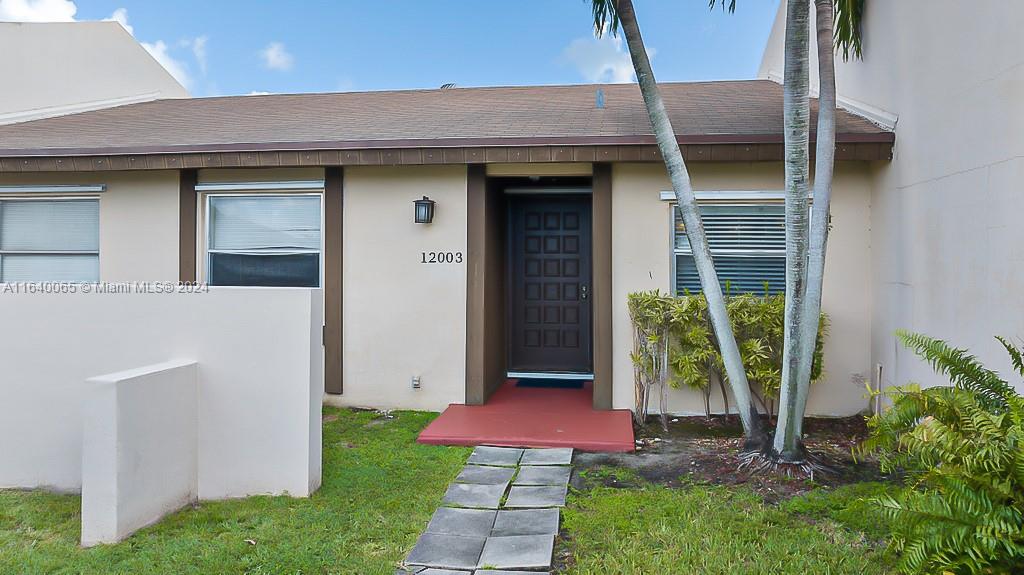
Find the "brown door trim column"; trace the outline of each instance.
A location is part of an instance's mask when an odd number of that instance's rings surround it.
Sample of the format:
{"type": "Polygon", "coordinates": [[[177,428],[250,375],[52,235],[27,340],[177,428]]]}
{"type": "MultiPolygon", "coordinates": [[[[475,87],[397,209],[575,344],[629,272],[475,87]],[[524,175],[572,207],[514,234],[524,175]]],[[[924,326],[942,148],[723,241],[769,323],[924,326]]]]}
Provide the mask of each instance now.
{"type": "Polygon", "coordinates": [[[467,166],[467,249],[466,368],[466,403],[472,405],[483,404],[506,379],[505,298],[505,203],[501,191],[488,185],[485,168],[481,163],[467,166]]]}
{"type": "Polygon", "coordinates": [[[486,170],[483,164],[472,164],[467,166],[467,250],[466,367],[466,403],[470,405],[479,405],[484,403],[486,399],[486,306],[486,229],[487,223],[486,170]]]}
{"type": "Polygon", "coordinates": [[[342,167],[326,167],[325,171],[324,192],[324,327],[323,337],[325,369],[324,373],[325,391],[332,394],[343,394],[343,232],[344,176],[342,167]]]}
{"type": "Polygon", "coordinates": [[[196,257],[197,247],[197,194],[196,189],[198,169],[181,169],[179,173],[179,282],[195,282],[197,267],[196,257]]]}
{"type": "Polygon", "coordinates": [[[608,163],[596,163],[593,167],[592,194],[592,240],[593,260],[592,264],[593,284],[592,294],[593,318],[593,408],[603,410],[612,408],[612,199],[612,165],[608,163]]]}

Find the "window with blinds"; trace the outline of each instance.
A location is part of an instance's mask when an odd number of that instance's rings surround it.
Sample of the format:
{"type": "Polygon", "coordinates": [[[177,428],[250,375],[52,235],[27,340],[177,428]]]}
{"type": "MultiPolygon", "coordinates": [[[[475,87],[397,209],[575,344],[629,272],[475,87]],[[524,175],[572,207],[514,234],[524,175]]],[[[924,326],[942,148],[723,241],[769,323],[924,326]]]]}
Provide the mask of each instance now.
{"type": "Polygon", "coordinates": [[[207,208],[207,284],[222,286],[303,287],[316,287],[320,286],[321,238],[321,203],[319,195],[298,194],[276,195],[247,195],[209,196],[207,208]]]}
{"type": "MultiPolygon", "coordinates": [[[[785,223],[784,206],[780,204],[743,205],[735,204],[701,205],[702,218],[706,235],[723,291],[727,288],[733,294],[749,292],[758,293],[781,293],[785,287],[785,223]]],[[[701,288],[692,253],[678,209],[673,208],[674,226],[674,273],[676,294],[699,293],[701,288]]]]}
{"type": "Polygon", "coordinates": [[[99,280],[99,201],[92,199],[4,199],[0,200],[0,283],[54,281],[77,282],[95,282],[99,280]]]}

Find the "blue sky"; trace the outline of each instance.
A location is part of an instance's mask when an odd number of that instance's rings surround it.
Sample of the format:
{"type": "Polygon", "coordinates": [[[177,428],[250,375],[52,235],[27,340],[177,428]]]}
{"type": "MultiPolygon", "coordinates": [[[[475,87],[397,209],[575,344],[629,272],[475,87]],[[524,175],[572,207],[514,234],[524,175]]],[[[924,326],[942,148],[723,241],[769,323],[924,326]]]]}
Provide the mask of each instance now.
{"type": "MultiPolygon", "coordinates": [[[[233,94],[431,88],[450,82],[463,86],[579,83],[591,81],[630,81],[631,67],[622,41],[593,39],[588,2],[581,0],[521,0],[513,2],[490,0],[376,0],[359,2],[339,0],[273,2],[229,0],[0,0],[0,19],[68,20],[118,19],[197,96],[233,94]]],[[[659,81],[754,78],[779,0],[741,0],[735,14],[709,9],[705,0],[636,0],[638,17],[659,81]]]]}

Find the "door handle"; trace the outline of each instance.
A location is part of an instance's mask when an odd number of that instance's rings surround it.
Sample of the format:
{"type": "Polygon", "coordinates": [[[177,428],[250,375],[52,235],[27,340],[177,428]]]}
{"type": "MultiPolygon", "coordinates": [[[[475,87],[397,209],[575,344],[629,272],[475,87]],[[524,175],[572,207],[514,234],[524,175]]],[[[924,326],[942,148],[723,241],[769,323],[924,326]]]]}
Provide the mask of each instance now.
{"type": "Polygon", "coordinates": [[[581,286],[581,300],[587,300],[589,295],[589,290],[588,285],[584,284],[582,285],[581,286]]]}

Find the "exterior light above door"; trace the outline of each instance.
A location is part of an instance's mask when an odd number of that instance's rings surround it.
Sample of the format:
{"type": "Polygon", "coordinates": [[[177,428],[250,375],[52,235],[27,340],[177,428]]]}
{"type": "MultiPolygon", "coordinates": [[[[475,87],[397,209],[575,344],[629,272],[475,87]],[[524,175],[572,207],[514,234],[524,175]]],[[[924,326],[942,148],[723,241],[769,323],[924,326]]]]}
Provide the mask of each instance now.
{"type": "Polygon", "coordinates": [[[413,201],[415,206],[414,219],[415,223],[420,224],[427,224],[431,223],[434,215],[435,206],[435,202],[426,196],[421,199],[413,201]]]}

